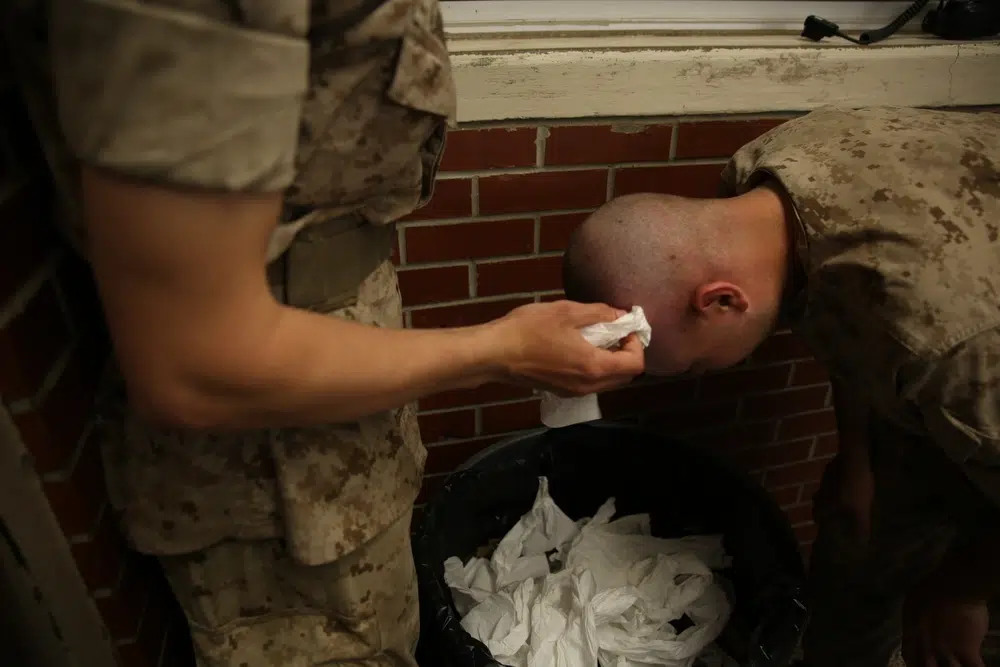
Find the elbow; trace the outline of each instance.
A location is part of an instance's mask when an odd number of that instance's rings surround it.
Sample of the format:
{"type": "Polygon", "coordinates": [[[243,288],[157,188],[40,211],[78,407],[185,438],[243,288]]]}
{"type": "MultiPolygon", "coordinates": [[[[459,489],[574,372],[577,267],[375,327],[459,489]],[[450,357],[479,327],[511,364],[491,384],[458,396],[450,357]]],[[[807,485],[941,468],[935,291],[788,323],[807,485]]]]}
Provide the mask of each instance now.
{"type": "Polygon", "coordinates": [[[144,378],[129,383],[129,401],[136,414],[145,421],[164,428],[191,430],[222,430],[238,426],[232,410],[220,397],[202,389],[195,383],[176,378],[170,379],[158,379],[144,378]]]}

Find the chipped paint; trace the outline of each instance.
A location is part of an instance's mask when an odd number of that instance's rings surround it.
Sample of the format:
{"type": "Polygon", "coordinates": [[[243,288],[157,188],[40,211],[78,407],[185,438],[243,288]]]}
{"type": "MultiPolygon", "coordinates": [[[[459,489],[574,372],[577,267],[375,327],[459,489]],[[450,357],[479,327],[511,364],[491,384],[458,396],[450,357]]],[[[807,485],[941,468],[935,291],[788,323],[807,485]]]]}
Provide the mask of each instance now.
{"type": "MultiPolygon", "coordinates": [[[[512,39],[453,41],[453,60],[459,95],[458,117],[462,123],[542,118],[628,117],[753,113],[806,110],[829,104],[860,106],[893,104],[907,106],[967,106],[1000,104],[1000,87],[995,85],[995,73],[1000,70],[1000,41],[956,44],[927,39],[908,39],[876,48],[822,45],[809,46],[791,36],[717,39],[717,47],[706,41],[670,40],[661,36],[617,41],[606,36],[589,40],[577,36],[569,40],[557,38],[517,39],[518,48],[511,48],[512,39]]],[[[622,124],[622,131],[631,131],[632,124],[622,124]]]]}

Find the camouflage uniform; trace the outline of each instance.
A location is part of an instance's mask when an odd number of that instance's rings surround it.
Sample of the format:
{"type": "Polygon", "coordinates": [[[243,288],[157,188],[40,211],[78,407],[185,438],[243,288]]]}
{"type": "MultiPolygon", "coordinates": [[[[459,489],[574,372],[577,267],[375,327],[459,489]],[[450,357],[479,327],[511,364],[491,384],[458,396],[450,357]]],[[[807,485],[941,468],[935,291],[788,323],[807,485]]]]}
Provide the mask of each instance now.
{"type": "MultiPolygon", "coordinates": [[[[382,327],[402,327],[402,309],[391,256],[392,222],[428,201],[456,98],[437,0],[55,0],[48,20],[49,63],[25,21],[46,22],[38,0],[19,0],[21,28],[11,33],[17,53],[37,55],[22,71],[26,93],[68,206],[65,218],[78,233],[75,159],[148,181],[215,191],[287,192],[283,218],[272,238],[268,271],[275,295],[289,305],[382,327]]],[[[133,545],[159,557],[188,617],[202,667],[305,667],[319,664],[410,665],[418,631],[415,579],[407,529],[426,459],[412,406],[370,416],[352,424],[215,434],[155,428],[132,413],[118,388],[104,412],[104,453],[112,502],[133,545]]]]}
{"type": "MultiPolygon", "coordinates": [[[[847,526],[821,520],[811,562],[813,620],[804,642],[808,663],[818,666],[884,667],[900,640],[900,608],[906,591],[935,566],[951,543],[981,521],[1000,528],[1000,307],[1000,115],[889,108],[854,111],[824,109],[786,123],[739,150],[726,169],[723,180],[729,194],[745,191],[768,177],[780,183],[795,208],[799,225],[796,247],[804,281],[790,298],[787,315],[792,326],[830,371],[868,403],[876,415],[869,432],[876,486],[871,540],[866,547],[855,542],[847,526]]],[[[1000,664],[991,636],[985,651],[989,664],[1000,664]]]]}

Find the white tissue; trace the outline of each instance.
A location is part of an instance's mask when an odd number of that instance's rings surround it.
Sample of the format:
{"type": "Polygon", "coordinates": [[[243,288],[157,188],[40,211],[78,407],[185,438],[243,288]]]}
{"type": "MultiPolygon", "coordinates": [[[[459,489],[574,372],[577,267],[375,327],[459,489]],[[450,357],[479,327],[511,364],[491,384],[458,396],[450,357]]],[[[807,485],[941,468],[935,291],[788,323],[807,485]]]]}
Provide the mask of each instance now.
{"type": "Polygon", "coordinates": [[[637,515],[611,520],[615,513],[614,498],[607,501],[590,520],[574,522],[550,498],[547,479],[542,477],[533,507],[504,538],[490,559],[474,558],[465,564],[453,557],[444,562],[444,575],[467,633],[485,644],[497,661],[511,667],[680,667],[734,665],[713,643],[728,622],[732,607],[712,571],[729,565],[720,536],[694,536],[677,539],[661,539],[650,535],[650,515],[637,515]],[[686,615],[694,624],[678,633],[670,623],[686,615]]]}
{"type": "MultiPolygon", "coordinates": [[[[558,428],[601,419],[601,414],[596,393],[581,397],[562,398],[548,392],[542,392],[541,409],[541,423],[550,428],[558,428]]],[[[612,347],[630,334],[635,333],[644,348],[649,346],[652,332],[641,307],[635,305],[629,313],[610,323],[601,323],[582,328],[580,332],[587,341],[597,347],[605,349],[612,347]]]]}

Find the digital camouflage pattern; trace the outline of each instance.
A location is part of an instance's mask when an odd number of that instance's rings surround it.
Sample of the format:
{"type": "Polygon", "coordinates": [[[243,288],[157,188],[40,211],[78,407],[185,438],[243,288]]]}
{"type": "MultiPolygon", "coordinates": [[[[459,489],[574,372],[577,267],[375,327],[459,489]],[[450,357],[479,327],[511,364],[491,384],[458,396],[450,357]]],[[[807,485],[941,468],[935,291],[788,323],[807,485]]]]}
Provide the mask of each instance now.
{"type": "Polygon", "coordinates": [[[307,567],[291,558],[278,542],[254,543],[231,541],[194,554],[162,558],[165,572],[187,613],[192,635],[202,666],[263,667],[307,667],[348,664],[360,667],[416,667],[413,655],[419,634],[419,614],[415,571],[411,553],[409,527],[412,512],[407,512],[367,546],[329,564],[307,567]]]}
{"type": "Polygon", "coordinates": [[[790,196],[805,233],[805,251],[800,254],[808,280],[789,312],[790,322],[828,368],[865,396],[881,415],[914,432],[932,435],[936,444],[958,463],[1000,465],[1000,356],[997,344],[1000,325],[1000,115],[875,107],[859,111],[822,110],[786,123],[739,150],[723,175],[733,193],[771,174],[790,196]]]}
{"type": "MultiPolygon", "coordinates": [[[[85,248],[76,195],[76,165],[81,161],[154,182],[200,189],[257,192],[286,190],[286,206],[268,252],[268,275],[275,295],[289,305],[376,326],[402,327],[402,306],[390,255],[393,222],[429,200],[456,98],[437,0],[52,0],[12,0],[5,25],[35,28],[7,31],[17,54],[29,55],[18,74],[66,206],[63,220],[78,248],[85,248]],[[51,7],[46,51],[44,8],[51,7]]],[[[136,549],[159,556],[191,623],[201,667],[334,664],[411,665],[418,621],[408,527],[426,456],[412,406],[329,427],[209,434],[157,428],[130,411],[119,379],[106,393],[100,426],[111,501],[136,549]]]]}
{"type": "MultiPolygon", "coordinates": [[[[828,369],[868,403],[876,414],[870,442],[876,486],[870,542],[861,545],[849,527],[823,514],[824,496],[832,482],[825,479],[816,499],[819,534],[809,563],[813,619],[804,642],[808,662],[818,667],[884,667],[900,640],[900,609],[906,590],[934,568],[955,537],[970,529],[969,521],[995,515],[1000,498],[1000,171],[1000,114],[885,108],[857,110],[822,109],[784,124],[740,149],[723,171],[724,192],[735,195],[771,178],[781,184],[799,218],[798,258],[806,277],[800,292],[792,297],[787,314],[790,324],[828,369]]],[[[989,665],[1000,665],[999,638],[991,634],[984,651],[989,665]]]]}

